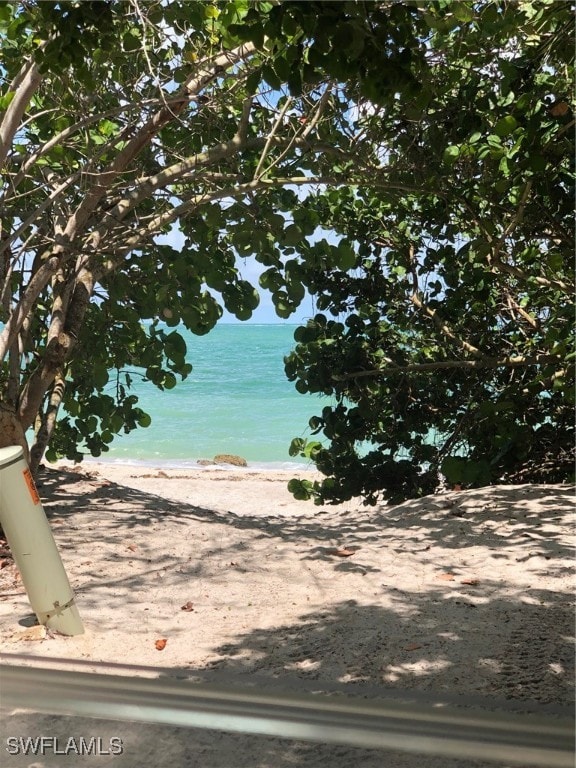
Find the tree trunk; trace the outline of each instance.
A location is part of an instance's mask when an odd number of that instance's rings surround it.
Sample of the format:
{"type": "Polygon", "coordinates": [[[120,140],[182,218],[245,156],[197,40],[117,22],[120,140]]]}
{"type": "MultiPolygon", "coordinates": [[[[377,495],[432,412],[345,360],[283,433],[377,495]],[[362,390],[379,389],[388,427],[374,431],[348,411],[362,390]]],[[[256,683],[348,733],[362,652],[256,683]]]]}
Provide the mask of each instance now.
{"type": "Polygon", "coordinates": [[[17,445],[23,448],[25,460],[29,463],[30,459],[30,455],[24,429],[18,416],[14,410],[5,404],[0,402],[0,448],[17,445]]]}
{"type": "Polygon", "coordinates": [[[65,379],[61,369],[56,375],[46,412],[41,415],[41,422],[39,427],[36,432],[36,436],[30,451],[30,467],[34,477],[37,473],[45,451],[50,441],[56,422],[59,409],[65,390],[65,379]]]}

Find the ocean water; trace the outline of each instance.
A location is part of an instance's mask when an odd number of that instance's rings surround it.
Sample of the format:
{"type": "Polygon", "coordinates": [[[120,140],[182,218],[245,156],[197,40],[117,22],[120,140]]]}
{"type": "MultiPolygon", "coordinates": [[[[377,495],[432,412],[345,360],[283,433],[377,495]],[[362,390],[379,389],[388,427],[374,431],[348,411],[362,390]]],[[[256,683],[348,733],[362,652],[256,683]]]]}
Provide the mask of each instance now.
{"type": "Polygon", "coordinates": [[[299,394],[285,376],[283,358],[294,345],[293,335],[296,325],[286,324],[220,324],[205,336],[195,336],[184,329],[178,329],[188,345],[187,360],[194,367],[190,376],[171,390],[159,391],[150,383],[144,383],[134,377],[133,391],[139,397],[139,404],[152,418],[152,425],[117,437],[99,460],[177,466],[185,466],[201,459],[210,459],[220,453],[236,454],[246,459],[251,467],[263,465],[287,469],[307,462],[289,456],[288,450],[292,438],[310,436],[309,419],[331,400],[324,397],[299,394]]]}

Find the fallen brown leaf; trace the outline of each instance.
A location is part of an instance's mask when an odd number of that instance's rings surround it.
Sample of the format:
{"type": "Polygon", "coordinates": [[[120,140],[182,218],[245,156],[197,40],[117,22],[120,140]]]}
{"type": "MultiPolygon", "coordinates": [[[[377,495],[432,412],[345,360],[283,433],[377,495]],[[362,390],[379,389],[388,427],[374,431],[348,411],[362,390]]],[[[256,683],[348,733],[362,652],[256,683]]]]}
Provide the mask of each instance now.
{"type": "Polygon", "coordinates": [[[136,552],[138,549],[137,545],[131,544],[127,546],[127,549],[133,552],[136,552]]]}
{"type": "Polygon", "coordinates": [[[439,579],[448,581],[452,581],[455,579],[455,575],[451,573],[443,573],[438,576],[439,579]]]}
{"type": "Polygon", "coordinates": [[[181,610],[183,611],[190,612],[194,610],[194,604],[190,601],[187,602],[181,606],[181,610]]]}
{"type": "Polygon", "coordinates": [[[163,638],[161,639],[156,640],[155,644],[155,648],[159,651],[161,651],[165,649],[168,640],[163,638]]]}
{"type": "Polygon", "coordinates": [[[405,646],[404,650],[409,651],[417,650],[418,649],[422,648],[422,645],[421,645],[417,643],[412,643],[406,646],[405,646]]]}
{"type": "Polygon", "coordinates": [[[347,557],[351,556],[355,554],[357,550],[355,548],[354,550],[346,548],[336,548],[332,549],[329,549],[327,553],[334,556],[343,557],[347,557]]]}
{"type": "Polygon", "coordinates": [[[467,578],[461,580],[461,583],[467,585],[477,585],[479,584],[479,580],[474,578],[467,578]]]}

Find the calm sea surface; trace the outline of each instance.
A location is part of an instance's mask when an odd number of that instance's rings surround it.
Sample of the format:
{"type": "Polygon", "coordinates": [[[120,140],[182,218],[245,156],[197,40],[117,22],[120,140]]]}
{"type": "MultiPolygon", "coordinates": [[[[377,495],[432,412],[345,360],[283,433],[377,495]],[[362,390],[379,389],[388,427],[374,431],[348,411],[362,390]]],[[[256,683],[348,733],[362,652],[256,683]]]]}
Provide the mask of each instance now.
{"type": "Polygon", "coordinates": [[[139,404],[152,418],[151,426],[116,438],[102,460],[139,462],[180,466],[221,453],[238,454],[254,465],[269,464],[292,466],[299,460],[289,457],[288,450],[292,438],[310,436],[308,421],[312,415],[318,414],[329,399],[299,394],[285,376],[283,358],[294,345],[293,335],[296,325],[249,325],[221,324],[205,336],[197,337],[183,329],[179,329],[188,346],[187,360],[194,366],[190,376],[171,390],[159,391],[151,384],[134,380],[134,392],[139,398],[139,404]]]}

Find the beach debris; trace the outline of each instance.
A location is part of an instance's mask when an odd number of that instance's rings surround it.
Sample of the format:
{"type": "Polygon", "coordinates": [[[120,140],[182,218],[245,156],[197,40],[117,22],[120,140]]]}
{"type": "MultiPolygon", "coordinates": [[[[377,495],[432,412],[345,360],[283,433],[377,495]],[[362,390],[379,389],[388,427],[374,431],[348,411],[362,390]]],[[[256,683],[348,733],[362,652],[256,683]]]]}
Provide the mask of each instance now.
{"type": "Polygon", "coordinates": [[[155,648],[159,651],[161,651],[165,649],[167,643],[167,639],[163,638],[155,640],[155,648]]]}
{"type": "Polygon", "coordinates": [[[194,611],[194,605],[191,601],[187,601],[184,605],[180,606],[182,611],[190,612],[194,611]]]}
{"type": "Polygon", "coordinates": [[[422,647],[422,645],[418,643],[411,643],[403,648],[405,649],[404,650],[408,651],[412,651],[423,648],[422,647]]]}
{"type": "Polygon", "coordinates": [[[345,547],[341,548],[333,548],[327,550],[327,554],[339,557],[349,557],[353,555],[357,552],[359,548],[350,548],[345,547]]]}
{"type": "Polygon", "coordinates": [[[455,578],[455,574],[447,572],[448,573],[442,573],[438,575],[438,579],[439,579],[447,581],[453,581],[455,578]]]}
{"type": "Polygon", "coordinates": [[[479,584],[480,583],[478,579],[472,578],[466,578],[461,580],[461,583],[466,585],[470,585],[474,586],[479,584]]]}
{"type": "Polygon", "coordinates": [[[213,458],[214,463],[219,464],[230,464],[235,466],[248,467],[247,461],[243,457],[231,454],[218,454],[213,458]]]}
{"type": "Polygon", "coordinates": [[[129,544],[127,547],[127,549],[133,552],[136,552],[138,549],[137,545],[133,544],[129,544]]]}
{"type": "Polygon", "coordinates": [[[49,635],[46,626],[42,625],[34,625],[24,630],[14,633],[10,639],[13,642],[24,641],[29,642],[45,640],[49,635]]]}

